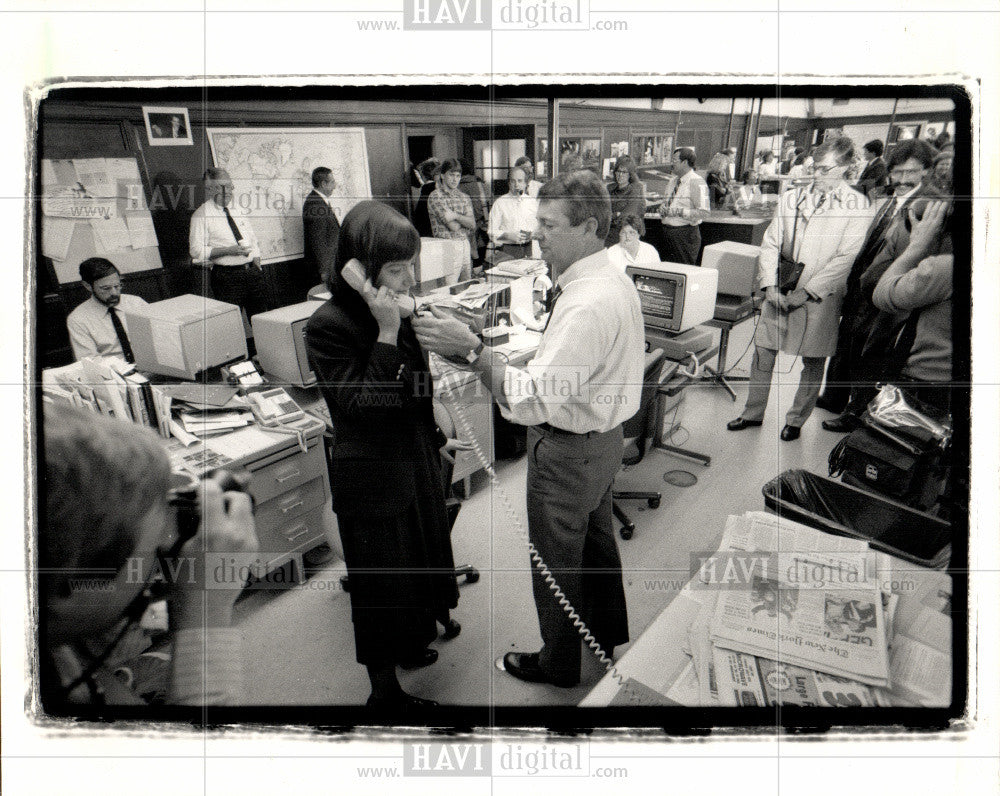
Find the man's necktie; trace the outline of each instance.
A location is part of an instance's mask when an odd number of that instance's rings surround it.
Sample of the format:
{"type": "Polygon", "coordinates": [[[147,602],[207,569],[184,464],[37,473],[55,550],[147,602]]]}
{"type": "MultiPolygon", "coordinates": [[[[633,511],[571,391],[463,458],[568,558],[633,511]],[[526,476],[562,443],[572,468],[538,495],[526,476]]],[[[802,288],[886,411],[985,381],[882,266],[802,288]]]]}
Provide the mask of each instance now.
{"type": "Polygon", "coordinates": [[[135,362],[134,354],[129,341],[126,331],[115,307],[109,307],[109,313],[114,329],[122,349],[124,359],[131,364],[135,362]]]}
{"type": "Polygon", "coordinates": [[[237,226],[228,209],[228,207],[223,207],[224,213],[235,240],[238,245],[242,238],[242,234],[237,226]]]}
{"type": "Polygon", "coordinates": [[[545,324],[542,330],[543,335],[546,330],[553,316],[556,303],[558,299],[563,291],[562,286],[556,285],[550,293],[548,300],[548,310],[549,314],[545,324]]]}
{"type": "Polygon", "coordinates": [[[884,237],[886,231],[894,218],[896,209],[898,202],[898,198],[894,196],[888,202],[872,233],[872,239],[876,240],[884,237]]]}
{"type": "Polygon", "coordinates": [[[676,178],[674,182],[671,190],[663,206],[669,210],[671,203],[676,195],[679,188],[680,182],[680,178],[676,178]]]}

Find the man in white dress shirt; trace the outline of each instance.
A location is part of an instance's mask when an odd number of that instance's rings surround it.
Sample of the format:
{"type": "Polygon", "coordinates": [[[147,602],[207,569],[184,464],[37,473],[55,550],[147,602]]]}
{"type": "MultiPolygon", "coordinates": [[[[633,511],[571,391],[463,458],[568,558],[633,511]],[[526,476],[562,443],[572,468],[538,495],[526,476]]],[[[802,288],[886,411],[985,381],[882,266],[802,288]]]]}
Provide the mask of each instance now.
{"type": "Polygon", "coordinates": [[[192,215],[189,237],[190,255],[195,265],[200,265],[210,270],[210,283],[216,300],[238,305],[245,310],[248,318],[271,308],[266,293],[258,243],[248,217],[244,213],[230,211],[234,191],[232,179],[224,169],[208,168],[204,176],[206,200],[192,215]]]}
{"type": "Polygon", "coordinates": [[[489,213],[489,235],[498,252],[497,260],[529,258],[533,256],[532,236],[537,224],[538,201],[526,194],[528,178],[523,168],[513,166],[508,173],[509,192],[497,199],[489,213]]]}
{"type": "Polygon", "coordinates": [[[120,357],[129,362],[135,362],[128,335],[127,323],[123,311],[146,305],[145,301],[139,297],[121,293],[122,285],[119,270],[105,258],[94,257],[83,261],[79,267],[80,279],[90,294],[89,298],[73,310],[67,318],[67,326],[75,358],[79,360],[88,357],[120,357]]]}
{"type": "MultiPolygon", "coordinates": [[[[612,218],[609,193],[601,180],[590,171],[562,173],[544,185],[539,194],[537,238],[556,285],[552,309],[535,358],[524,369],[510,367],[489,352],[463,322],[449,318],[416,317],[412,323],[425,349],[468,361],[496,398],[504,418],[527,427],[528,464],[527,497],[529,537],[563,592],[607,655],[629,638],[619,555],[612,523],[612,481],[621,464],[623,446],[622,423],[639,410],[644,366],[644,331],[638,295],[631,280],[609,260],[603,245],[612,218]]],[[[533,570],[533,590],[543,645],[538,653],[508,652],[503,659],[505,671],[522,680],[571,687],[580,681],[581,638],[538,570],[533,570]]]]}
{"type": "Polygon", "coordinates": [[[664,261],[696,265],[701,246],[700,223],[710,214],[710,203],[708,187],[704,179],[695,172],[695,151],[689,148],[678,148],[673,154],[671,165],[676,178],[659,210],[663,228],[664,261]]]}

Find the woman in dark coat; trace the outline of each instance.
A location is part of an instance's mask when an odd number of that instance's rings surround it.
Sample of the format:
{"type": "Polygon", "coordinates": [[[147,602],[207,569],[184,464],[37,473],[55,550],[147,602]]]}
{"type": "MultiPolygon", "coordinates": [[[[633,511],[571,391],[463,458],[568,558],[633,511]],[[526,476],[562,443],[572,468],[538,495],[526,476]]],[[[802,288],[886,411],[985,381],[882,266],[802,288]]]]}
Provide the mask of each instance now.
{"type": "Polygon", "coordinates": [[[614,170],[614,181],[609,186],[612,211],[611,223],[605,243],[606,247],[616,245],[619,241],[623,219],[631,214],[639,220],[641,228],[637,230],[641,238],[645,235],[644,218],[646,207],[644,188],[637,175],[635,164],[629,156],[621,156],[616,162],[614,170]]]}
{"type": "Polygon", "coordinates": [[[328,280],[332,296],[311,318],[306,329],[307,348],[335,428],[331,486],[349,577],[357,661],[367,667],[372,686],[369,707],[411,707],[434,703],[404,693],[397,679],[395,665],[413,668],[435,662],[438,653],[426,647],[437,635],[436,618],[446,626],[445,638],[454,637],[461,628],[447,615],[458,599],[438,447],[460,447],[460,443],[445,439],[435,425],[432,405],[433,387],[426,357],[418,343],[408,318],[402,320],[394,298],[414,285],[413,263],[421,245],[417,231],[399,212],[379,203],[365,200],[354,207],[343,219],[335,267],[328,280]],[[362,296],[345,281],[344,269],[361,267],[368,280],[362,296]]]}

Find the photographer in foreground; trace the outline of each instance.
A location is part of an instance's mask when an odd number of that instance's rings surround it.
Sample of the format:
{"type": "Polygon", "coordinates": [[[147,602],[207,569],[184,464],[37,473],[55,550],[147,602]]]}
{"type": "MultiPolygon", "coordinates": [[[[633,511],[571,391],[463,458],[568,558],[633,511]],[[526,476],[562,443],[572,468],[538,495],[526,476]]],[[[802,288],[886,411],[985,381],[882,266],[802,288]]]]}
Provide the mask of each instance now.
{"type": "Polygon", "coordinates": [[[244,584],[213,582],[209,576],[220,560],[249,560],[258,548],[249,494],[224,490],[214,479],[199,482],[196,502],[201,519],[192,539],[179,536],[178,511],[168,498],[171,466],[160,438],[132,424],[66,408],[56,412],[47,407],[44,422],[44,518],[39,538],[40,571],[42,700],[48,710],[76,704],[144,704],[143,700],[112,667],[126,657],[130,636],[149,601],[143,595],[153,582],[159,554],[163,552],[169,581],[171,651],[165,701],[177,705],[233,704],[241,700],[242,663],[239,633],[231,627],[233,605],[244,584]]]}

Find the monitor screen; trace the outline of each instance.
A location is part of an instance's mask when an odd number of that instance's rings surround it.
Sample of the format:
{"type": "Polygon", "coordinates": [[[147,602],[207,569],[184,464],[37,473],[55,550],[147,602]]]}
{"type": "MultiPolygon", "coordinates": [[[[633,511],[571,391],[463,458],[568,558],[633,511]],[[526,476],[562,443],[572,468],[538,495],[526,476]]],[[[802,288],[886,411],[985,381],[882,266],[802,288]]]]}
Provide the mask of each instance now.
{"type": "Polygon", "coordinates": [[[645,325],[650,328],[677,334],[709,320],[714,315],[718,276],[718,270],[668,262],[629,265],[625,271],[635,284],[645,325]]]}
{"type": "Polygon", "coordinates": [[[644,316],[672,320],[674,316],[677,287],[677,278],[672,276],[655,276],[636,274],[633,279],[640,298],[641,309],[644,316]]]}

